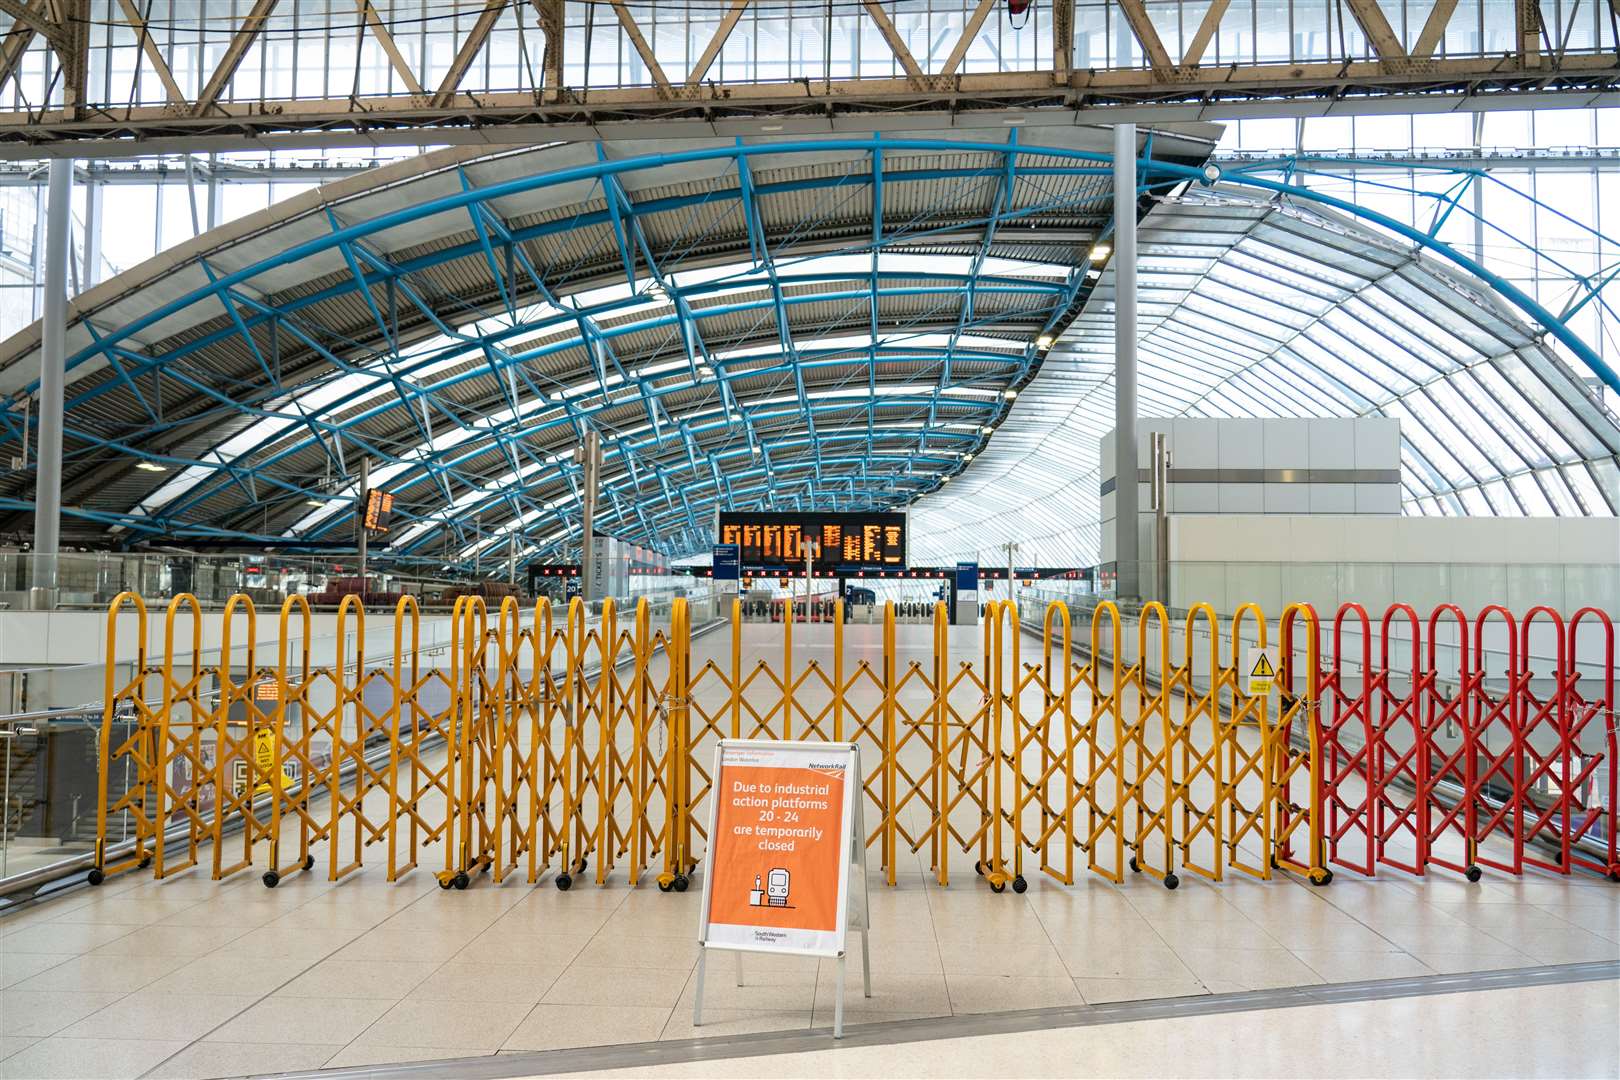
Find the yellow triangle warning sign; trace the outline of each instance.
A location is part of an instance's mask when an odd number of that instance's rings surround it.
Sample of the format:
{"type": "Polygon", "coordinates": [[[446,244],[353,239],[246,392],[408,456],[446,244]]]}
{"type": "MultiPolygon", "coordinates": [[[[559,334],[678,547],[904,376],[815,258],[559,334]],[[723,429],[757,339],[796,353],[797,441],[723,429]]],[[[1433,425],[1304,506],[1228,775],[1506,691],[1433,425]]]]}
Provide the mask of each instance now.
{"type": "Polygon", "coordinates": [[[1274,657],[1275,650],[1251,646],[1249,650],[1249,673],[1247,679],[1247,693],[1252,696],[1266,695],[1270,693],[1277,678],[1277,661],[1274,657]]]}

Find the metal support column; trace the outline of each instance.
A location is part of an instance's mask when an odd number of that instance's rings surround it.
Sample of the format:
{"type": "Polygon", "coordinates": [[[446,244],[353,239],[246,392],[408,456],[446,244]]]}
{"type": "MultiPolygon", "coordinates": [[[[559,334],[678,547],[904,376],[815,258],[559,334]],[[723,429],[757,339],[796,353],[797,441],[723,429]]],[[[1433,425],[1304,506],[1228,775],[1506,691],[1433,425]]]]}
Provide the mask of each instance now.
{"type": "Polygon", "coordinates": [[[210,152],[208,160],[208,174],[206,194],[206,210],[205,217],[206,229],[210,231],[218,227],[220,220],[220,183],[218,173],[218,155],[210,152]]]}
{"type": "Polygon", "coordinates": [[[360,461],[359,493],[358,497],[355,522],[356,526],[356,540],[361,584],[362,604],[367,591],[366,584],[368,553],[368,531],[366,525],[366,520],[369,496],[369,459],[363,456],[360,461]]]}
{"type": "Polygon", "coordinates": [[[85,291],[100,283],[102,279],[101,269],[102,255],[101,235],[104,220],[103,203],[104,182],[86,181],[84,185],[85,193],[85,208],[83,224],[83,254],[81,279],[81,291],[85,291]]]}
{"type": "Polygon", "coordinates": [[[594,522],[601,457],[599,434],[593,429],[586,431],[583,445],[576,450],[575,459],[582,467],[582,489],[581,587],[580,594],[587,604],[595,599],[593,585],[595,559],[594,540],[594,522]]]}
{"type": "Polygon", "coordinates": [[[37,608],[54,608],[59,548],[62,476],[66,296],[71,214],[72,160],[56,158],[49,165],[40,385],[39,390],[39,425],[35,501],[34,555],[30,606],[37,608]]]}
{"type": "Polygon", "coordinates": [[[1116,298],[1115,331],[1116,344],[1115,399],[1115,551],[1118,599],[1133,599],[1141,595],[1138,507],[1137,387],[1137,172],[1136,168],[1137,138],[1135,124],[1116,124],[1114,128],[1114,237],[1112,260],[1116,298]]]}
{"type": "Polygon", "coordinates": [[[814,590],[813,576],[814,568],[814,561],[819,555],[819,545],[817,541],[811,540],[804,543],[805,569],[805,619],[806,623],[814,621],[811,617],[811,607],[813,602],[814,590]]]}
{"type": "Polygon", "coordinates": [[[1154,514],[1154,555],[1155,579],[1153,592],[1149,598],[1169,605],[1168,474],[1171,462],[1167,433],[1153,432],[1150,436],[1151,462],[1150,504],[1154,514]]]}

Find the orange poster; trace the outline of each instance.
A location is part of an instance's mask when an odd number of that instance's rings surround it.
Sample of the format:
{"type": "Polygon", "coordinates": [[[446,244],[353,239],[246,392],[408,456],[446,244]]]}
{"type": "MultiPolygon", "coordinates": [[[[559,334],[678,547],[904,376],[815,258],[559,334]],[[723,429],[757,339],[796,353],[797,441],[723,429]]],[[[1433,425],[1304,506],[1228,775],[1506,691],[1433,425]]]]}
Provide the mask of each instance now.
{"type": "Polygon", "coordinates": [[[724,946],[833,954],[841,951],[846,898],[844,873],[849,858],[846,780],[851,768],[851,748],[845,745],[727,743],[721,747],[705,892],[706,944],[724,946]]]}

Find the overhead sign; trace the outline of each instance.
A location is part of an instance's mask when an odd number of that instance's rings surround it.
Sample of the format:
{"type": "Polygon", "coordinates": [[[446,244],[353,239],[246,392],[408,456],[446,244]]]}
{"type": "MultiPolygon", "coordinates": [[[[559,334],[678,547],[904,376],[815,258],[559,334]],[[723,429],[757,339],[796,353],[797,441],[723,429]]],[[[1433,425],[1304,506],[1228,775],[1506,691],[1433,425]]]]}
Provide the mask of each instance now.
{"type": "Polygon", "coordinates": [[[827,571],[901,569],[907,565],[907,519],[905,513],[732,513],[720,514],[719,542],[738,545],[742,565],[768,571],[791,570],[802,574],[807,551],[815,550],[814,569],[827,571]]]}
{"type": "Polygon", "coordinates": [[[979,567],[978,563],[958,562],[956,566],[956,588],[958,592],[978,591],[979,567]]]}
{"type": "Polygon", "coordinates": [[[712,564],[712,576],[714,581],[740,581],[740,550],[738,545],[733,543],[714,544],[712,564]]]}
{"type": "Polygon", "coordinates": [[[1270,693],[1278,677],[1278,659],[1276,647],[1266,648],[1251,646],[1246,649],[1245,667],[1247,686],[1247,693],[1251,696],[1262,696],[1270,693]]]}
{"type": "MultiPolygon", "coordinates": [[[[707,860],[699,935],[702,946],[835,957],[842,956],[851,913],[849,899],[853,861],[864,865],[864,849],[856,838],[860,782],[858,749],[852,744],[724,740],[717,746],[707,860]]],[[[856,915],[857,929],[864,928],[865,873],[856,871],[862,902],[856,915]]]]}
{"type": "Polygon", "coordinates": [[[369,532],[385,533],[390,529],[394,496],[377,489],[368,489],[365,496],[364,526],[369,532]]]}

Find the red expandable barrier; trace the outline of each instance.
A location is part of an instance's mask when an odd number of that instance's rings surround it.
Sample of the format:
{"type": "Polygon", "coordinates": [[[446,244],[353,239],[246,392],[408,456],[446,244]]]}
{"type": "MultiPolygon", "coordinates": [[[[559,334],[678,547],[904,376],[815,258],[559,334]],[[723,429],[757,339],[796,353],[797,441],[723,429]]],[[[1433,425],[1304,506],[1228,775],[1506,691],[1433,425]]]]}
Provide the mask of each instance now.
{"type": "Polygon", "coordinates": [[[1475,864],[1519,875],[1523,869],[1523,840],[1517,825],[1521,815],[1524,787],[1522,777],[1522,715],[1527,677],[1520,654],[1520,639],[1513,615],[1500,605],[1487,605],[1475,619],[1473,649],[1479,677],[1473,681],[1472,719],[1475,781],[1468,792],[1467,821],[1474,847],[1475,864]],[[1494,615],[1506,627],[1507,663],[1501,693],[1494,693],[1487,680],[1485,640],[1494,615]],[[1511,854],[1506,863],[1483,854],[1483,844],[1498,831],[1509,842],[1511,854]]]}
{"type": "Polygon", "coordinates": [[[1324,832],[1327,864],[1338,864],[1367,876],[1374,872],[1374,824],[1371,811],[1373,725],[1370,712],[1371,688],[1382,675],[1372,669],[1371,624],[1363,606],[1345,602],[1334,617],[1332,667],[1324,673],[1322,683],[1328,715],[1321,725],[1324,832]],[[1343,634],[1347,613],[1359,621],[1361,634],[1359,691],[1351,693],[1346,688],[1343,634]]]}
{"type": "Polygon", "coordinates": [[[1576,767],[1571,778],[1571,801],[1566,829],[1571,847],[1570,862],[1607,875],[1611,881],[1620,882],[1620,847],[1616,847],[1620,820],[1620,757],[1617,753],[1614,626],[1609,616],[1599,608],[1585,607],[1576,612],[1569,621],[1566,657],[1573,675],[1568,684],[1570,746],[1576,767]],[[1600,656],[1602,673],[1595,696],[1587,697],[1582,691],[1580,681],[1579,627],[1595,619],[1601,634],[1600,656]],[[1588,836],[1602,843],[1604,855],[1599,861],[1581,855],[1572,845],[1588,836]]]}
{"type": "Polygon", "coordinates": [[[1469,625],[1466,615],[1457,605],[1447,603],[1436,607],[1427,620],[1425,669],[1420,688],[1421,701],[1420,736],[1423,747],[1419,766],[1420,860],[1423,866],[1439,866],[1478,881],[1480,870],[1475,861],[1476,843],[1472,828],[1472,808],[1478,803],[1474,727],[1469,709],[1476,695],[1480,673],[1471,663],[1469,625]],[[1449,695],[1439,668],[1441,626],[1448,619],[1456,624],[1457,666],[1453,691],[1449,695]],[[1462,791],[1461,799],[1442,798],[1442,792],[1462,791]]]}
{"type": "MultiPolygon", "coordinates": [[[[1620,882],[1620,736],[1616,722],[1614,625],[1607,612],[1583,607],[1566,623],[1557,610],[1537,605],[1519,621],[1503,605],[1488,605],[1472,621],[1454,604],[1440,604],[1423,620],[1409,604],[1393,604],[1381,618],[1375,662],[1369,618],[1361,605],[1346,602],[1334,616],[1332,663],[1319,673],[1322,718],[1315,717],[1322,756],[1317,800],[1322,817],[1323,861],[1370,876],[1382,865],[1421,875],[1432,865],[1478,880],[1484,866],[1517,875],[1529,867],[1565,874],[1580,866],[1620,882]],[[1533,670],[1533,644],[1550,645],[1549,672],[1533,670]],[[1455,625],[1455,665],[1442,663],[1447,623],[1455,625]],[[1360,628],[1360,657],[1345,655],[1346,634],[1360,628]],[[1581,645],[1589,647],[1583,666],[1600,670],[1583,683],[1581,645]],[[1581,842],[1599,846],[1597,855],[1581,854],[1581,842]],[[1410,631],[1409,643],[1397,636],[1403,626],[1410,631]],[[1359,688],[1352,669],[1359,659],[1359,688]]],[[[1284,654],[1285,681],[1292,693],[1293,656],[1284,654]]]]}
{"type": "Polygon", "coordinates": [[[1538,605],[1527,612],[1520,625],[1520,655],[1524,670],[1520,716],[1520,753],[1521,810],[1517,820],[1520,846],[1525,849],[1524,862],[1533,867],[1564,874],[1570,873],[1569,811],[1571,806],[1571,737],[1568,695],[1574,675],[1573,666],[1568,661],[1566,627],[1560,614],[1549,607],[1538,605]],[[1536,694],[1535,673],[1530,667],[1532,630],[1539,616],[1553,621],[1555,655],[1546,696],[1536,694]],[[1551,845],[1559,852],[1553,862],[1533,855],[1535,840],[1551,845]]]}
{"type": "Polygon", "coordinates": [[[1374,721],[1369,771],[1373,782],[1369,798],[1372,809],[1376,862],[1417,875],[1422,873],[1424,828],[1422,818],[1423,771],[1426,762],[1419,705],[1425,681],[1432,680],[1432,671],[1423,666],[1421,650],[1422,624],[1415,610],[1405,603],[1393,604],[1380,621],[1379,672],[1368,684],[1368,715],[1374,721]],[[1392,628],[1403,619],[1411,632],[1409,662],[1391,668],[1392,628]],[[1410,844],[1410,855],[1402,855],[1398,849],[1410,844]]]}

